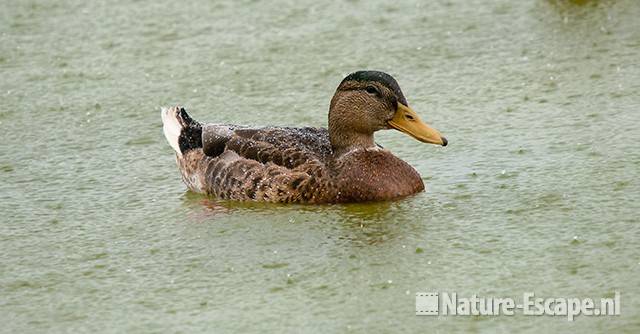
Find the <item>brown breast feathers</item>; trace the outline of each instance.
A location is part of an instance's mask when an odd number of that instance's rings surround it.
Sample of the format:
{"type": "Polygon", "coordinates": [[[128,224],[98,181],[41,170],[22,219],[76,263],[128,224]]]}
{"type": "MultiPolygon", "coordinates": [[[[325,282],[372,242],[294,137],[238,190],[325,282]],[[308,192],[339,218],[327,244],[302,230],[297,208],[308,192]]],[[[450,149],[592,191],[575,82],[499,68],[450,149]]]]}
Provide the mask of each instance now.
{"type": "Polygon", "coordinates": [[[393,199],[413,194],[424,190],[424,185],[420,176],[416,170],[408,164],[395,156],[388,151],[379,149],[367,149],[346,154],[337,161],[338,173],[335,181],[339,192],[335,202],[376,201],[393,199]]]}

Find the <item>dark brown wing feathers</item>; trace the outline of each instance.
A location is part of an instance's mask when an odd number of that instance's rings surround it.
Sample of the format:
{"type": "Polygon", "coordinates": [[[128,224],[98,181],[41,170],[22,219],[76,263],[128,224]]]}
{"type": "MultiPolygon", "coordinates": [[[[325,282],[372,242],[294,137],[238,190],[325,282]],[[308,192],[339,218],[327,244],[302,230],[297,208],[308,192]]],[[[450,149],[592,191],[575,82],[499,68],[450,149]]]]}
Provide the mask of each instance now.
{"type": "Polygon", "coordinates": [[[203,149],[190,150],[178,159],[184,182],[194,191],[207,193],[220,198],[236,200],[253,200],[273,202],[328,202],[330,197],[331,188],[325,165],[319,158],[326,156],[326,143],[322,140],[318,143],[311,142],[308,138],[295,140],[305,133],[301,131],[290,131],[286,128],[260,129],[244,129],[236,130],[226,136],[219,134],[226,132],[226,129],[214,129],[206,125],[204,130],[217,131],[217,134],[203,134],[203,149]],[[209,153],[223,151],[216,156],[208,156],[205,151],[209,153]],[[214,146],[224,144],[224,150],[214,146]],[[319,152],[308,150],[315,147],[319,152]]]}

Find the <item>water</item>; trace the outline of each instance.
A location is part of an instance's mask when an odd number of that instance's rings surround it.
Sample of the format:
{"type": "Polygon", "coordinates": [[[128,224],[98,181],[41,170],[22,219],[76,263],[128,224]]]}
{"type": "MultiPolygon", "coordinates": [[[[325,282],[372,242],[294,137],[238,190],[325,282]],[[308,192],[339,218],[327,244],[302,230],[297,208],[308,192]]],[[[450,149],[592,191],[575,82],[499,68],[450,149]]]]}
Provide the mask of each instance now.
{"type": "Polygon", "coordinates": [[[86,1],[4,1],[0,6],[0,134],[0,212],[0,320],[3,332],[388,332],[513,331],[638,332],[640,328],[640,203],[639,96],[640,7],[636,1],[445,1],[399,4],[355,0],[326,5],[311,1],[270,2],[86,1]],[[446,149],[423,144],[396,132],[379,133],[377,141],[417,168],[427,184],[426,193],[391,203],[320,206],[292,206],[222,202],[186,192],[161,129],[159,106],[183,104],[197,119],[246,124],[324,126],[330,98],[343,75],[358,69],[380,69],[395,75],[412,107],[451,141],[446,149]],[[621,291],[621,317],[580,317],[572,324],[562,317],[415,317],[414,296],[419,291],[451,291],[463,295],[517,297],[530,290],[541,296],[610,297],[621,291]]]}

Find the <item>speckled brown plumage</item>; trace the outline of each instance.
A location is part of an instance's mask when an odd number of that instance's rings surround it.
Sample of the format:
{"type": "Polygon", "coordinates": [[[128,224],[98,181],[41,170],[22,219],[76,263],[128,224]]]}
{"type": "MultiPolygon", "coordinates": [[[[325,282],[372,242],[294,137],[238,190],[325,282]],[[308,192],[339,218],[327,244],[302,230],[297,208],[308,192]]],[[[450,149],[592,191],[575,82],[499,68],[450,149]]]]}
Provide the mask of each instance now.
{"type": "Polygon", "coordinates": [[[397,116],[398,104],[406,105],[406,101],[394,79],[395,86],[381,79],[361,80],[347,77],[339,87],[332,101],[329,116],[329,129],[319,128],[294,128],[276,127],[254,128],[233,125],[201,124],[191,119],[183,108],[175,107],[163,111],[166,138],[172,143],[172,133],[180,133],[176,140],[177,161],[184,183],[193,191],[231,200],[294,203],[332,203],[388,200],[413,194],[424,190],[422,179],[415,169],[386,150],[376,146],[373,140],[373,131],[389,128],[393,117],[397,116]]]}

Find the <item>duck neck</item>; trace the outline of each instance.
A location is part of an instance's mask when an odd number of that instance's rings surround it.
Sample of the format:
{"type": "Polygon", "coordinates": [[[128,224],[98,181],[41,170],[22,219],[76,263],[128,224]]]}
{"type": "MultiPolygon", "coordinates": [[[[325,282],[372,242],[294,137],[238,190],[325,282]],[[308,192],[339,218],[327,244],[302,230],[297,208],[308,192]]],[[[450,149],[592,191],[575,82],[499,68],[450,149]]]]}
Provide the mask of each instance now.
{"type": "Polygon", "coordinates": [[[373,132],[369,133],[364,133],[353,131],[340,124],[333,124],[330,120],[329,125],[329,137],[333,152],[336,155],[340,155],[356,149],[362,149],[375,147],[373,132]]]}
{"type": "Polygon", "coordinates": [[[374,137],[373,135],[374,129],[368,125],[367,119],[360,116],[366,114],[365,106],[360,105],[352,96],[341,94],[337,91],[331,101],[328,116],[328,127],[329,137],[332,148],[333,154],[338,156],[356,149],[363,149],[375,147],[374,137]]]}

